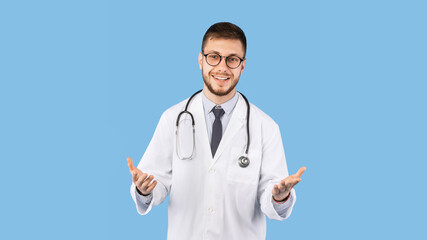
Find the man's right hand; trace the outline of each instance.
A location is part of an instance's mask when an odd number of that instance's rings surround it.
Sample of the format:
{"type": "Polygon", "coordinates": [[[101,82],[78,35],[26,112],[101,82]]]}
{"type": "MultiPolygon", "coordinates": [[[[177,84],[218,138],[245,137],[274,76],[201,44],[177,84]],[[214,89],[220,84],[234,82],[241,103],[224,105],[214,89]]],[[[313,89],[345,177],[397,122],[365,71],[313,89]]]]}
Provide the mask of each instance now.
{"type": "Polygon", "coordinates": [[[144,173],[133,165],[133,161],[129,156],[127,159],[129,169],[132,175],[132,180],[135,185],[140,192],[144,195],[148,195],[152,192],[155,187],[158,181],[154,180],[150,185],[150,182],[154,179],[154,175],[150,175],[147,179],[148,174],[144,173]]]}

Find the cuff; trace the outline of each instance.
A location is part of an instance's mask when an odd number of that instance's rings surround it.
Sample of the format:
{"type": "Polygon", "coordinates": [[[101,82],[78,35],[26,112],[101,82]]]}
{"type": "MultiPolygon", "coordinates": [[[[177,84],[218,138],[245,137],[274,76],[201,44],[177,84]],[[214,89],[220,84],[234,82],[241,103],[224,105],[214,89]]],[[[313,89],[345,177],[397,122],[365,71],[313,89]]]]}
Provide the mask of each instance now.
{"type": "Polygon", "coordinates": [[[152,192],[148,195],[144,195],[139,191],[137,187],[135,187],[136,191],[136,199],[137,197],[139,201],[140,200],[143,203],[147,205],[149,205],[150,204],[153,197],[153,193],[152,192]]]}
{"type": "Polygon", "coordinates": [[[292,193],[293,189],[292,188],[290,195],[283,201],[275,201],[273,197],[271,197],[271,202],[273,206],[274,209],[279,216],[285,219],[288,217],[289,217],[290,213],[292,210],[293,203],[295,202],[294,197],[294,196],[292,193]]]}

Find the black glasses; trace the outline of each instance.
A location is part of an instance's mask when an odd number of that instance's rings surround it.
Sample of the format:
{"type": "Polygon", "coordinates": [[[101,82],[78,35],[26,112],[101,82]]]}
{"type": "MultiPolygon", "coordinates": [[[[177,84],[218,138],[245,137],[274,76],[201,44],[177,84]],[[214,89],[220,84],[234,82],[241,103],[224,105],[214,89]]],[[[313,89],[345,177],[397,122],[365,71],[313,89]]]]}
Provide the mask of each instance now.
{"type": "Polygon", "coordinates": [[[222,56],[216,53],[210,53],[206,54],[202,53],[205,57],[208,64],[212,66],[216,66],[221,62],[222,58],[226,58],[225,59],[226,64],[229,68],[234,69],[240,66],[241,63],[244,59],[241,58],[233,55],[229,56],[222,56]]]}

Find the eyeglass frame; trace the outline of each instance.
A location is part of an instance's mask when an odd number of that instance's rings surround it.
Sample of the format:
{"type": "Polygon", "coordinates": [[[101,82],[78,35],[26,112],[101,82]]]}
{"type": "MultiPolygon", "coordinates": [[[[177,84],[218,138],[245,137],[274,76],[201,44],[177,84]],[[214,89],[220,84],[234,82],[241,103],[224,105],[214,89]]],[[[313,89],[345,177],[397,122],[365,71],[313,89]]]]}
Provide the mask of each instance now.
{"type": "Polygon", "coordinates": [[[225,58],[225,62],[227,67],[232,68],[230,69],[235,69],[239,67],[241,64],[246,58],[245,57],[243,58],[238,57],[240,56],[233,55],[225,56],[218,54],[220,53],[212,52],[214,53],[209,53],[205,54],[202,50],[202,55],[205,57],[206,61],[208,64],[208,65],[212,66],[216,66],[220,64],[223,58],[225,58]],[[210,64],[207,60],[207,55],[209,55],[210,54],[215,54],[219,56],[220,56],[220,62],[219,60],[218,64],[214,65],[210,64]],[[228,66],[227,61],[228,58],[232,56],[235,57],[236,57],[240,60],[239,65],[234,68],[233,68],[229,66],[228,66]]]}

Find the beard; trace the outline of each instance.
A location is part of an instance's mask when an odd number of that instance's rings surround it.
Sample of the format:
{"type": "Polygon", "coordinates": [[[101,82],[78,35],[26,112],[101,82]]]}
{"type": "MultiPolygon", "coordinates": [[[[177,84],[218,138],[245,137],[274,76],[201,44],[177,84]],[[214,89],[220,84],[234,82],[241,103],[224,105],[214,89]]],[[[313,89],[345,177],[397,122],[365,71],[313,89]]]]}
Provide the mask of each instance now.
{"type": "MultiPolygon", "coordinates": [[[[225,96],[229,94],[236,86],[239,80],[239,78],[234,79],[234,76],[232,75],[230,76],[231,86],[230,85],[227,89],[221,90],[222,89],[215,90],[210,80],[210,76],[213,74],[209,72],[208,75],[203,74],[203,70],[202,69],[202,74],[204,82],[210,92],[217,96],[225,96]]],[[[213,81],[215,81],[214,79],[213,81]]]]}

